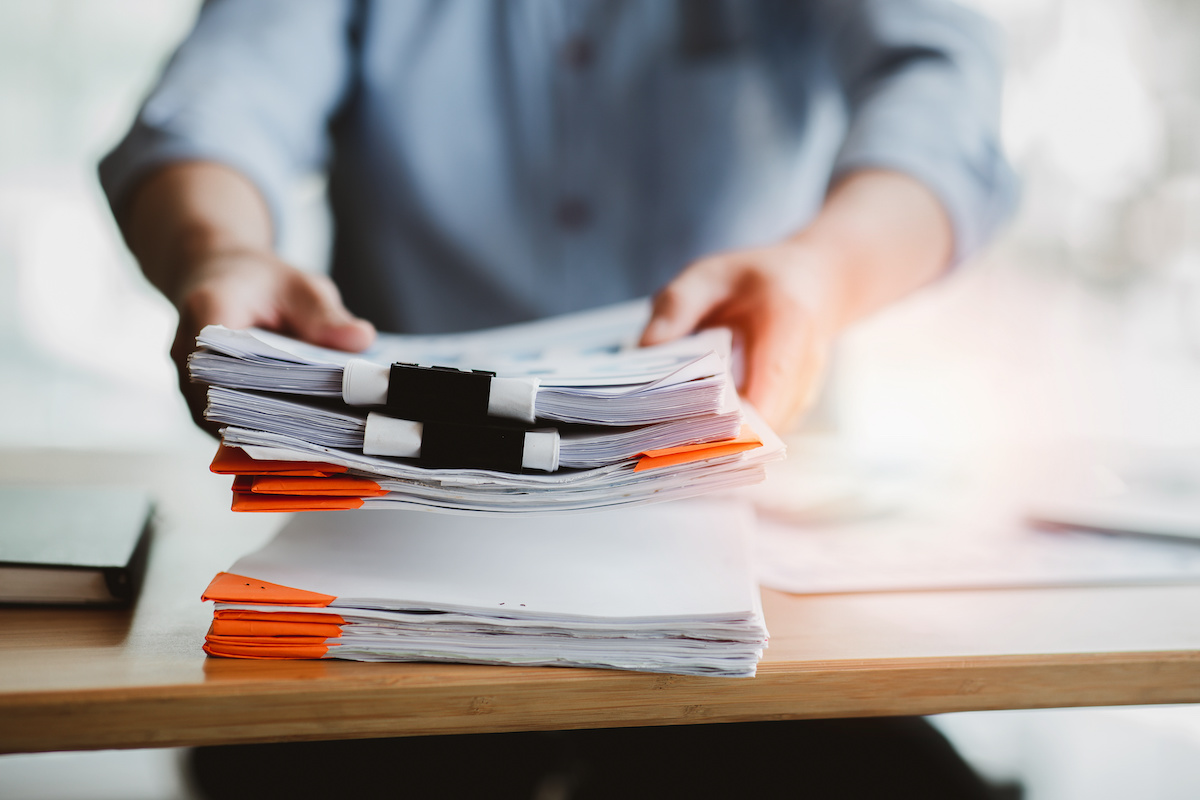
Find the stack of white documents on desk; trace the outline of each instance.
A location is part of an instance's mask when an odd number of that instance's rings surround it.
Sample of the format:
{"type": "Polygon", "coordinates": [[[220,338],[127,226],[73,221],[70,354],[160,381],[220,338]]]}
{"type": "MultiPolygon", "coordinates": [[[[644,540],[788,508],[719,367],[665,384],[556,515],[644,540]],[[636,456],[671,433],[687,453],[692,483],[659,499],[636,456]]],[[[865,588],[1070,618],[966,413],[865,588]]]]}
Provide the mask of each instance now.
{"type": "Polygon", "coordinates": [[[204,647],[210,655],[247,658],[334,658],[365,661],[445,661],[489,664],[577,666],[730,677],[753,676],[767,638],[748,548],[753,512],[739,504],[692,501],[670,505],[578,515],[565,527],[548,518],[489,520],[401,511],[354,515],[312,514],[295,516],[272,541],[216,577],[204,595],[215,602],[214,619],[204,647]]]}
{"type": "MultiPolygon", "coordinates": [[[[363,452],[368,412],[348,406],[297,401],[278,394],[257,393],[212,386],[208,393],[207,419],[239,430],[232,434],[242,442],[269,446],[280,441],[291,440],[318,447],[363,452]],[[253,431],[280,437],[255,436],[253,431]]],[[[735,439],[740,433],[744,420],[740,410],[735,409],[725,413],[671,420],[635,427],[612,427],[582,426],[559,429],[559,468],[590,468],[637,459],[642,453],[680,446],[735,439]]],[[[379,465],[386,468],[386,460],[379,465]]]]}
{"type": "Polygon", "coordinates": [[[189,362],[193,378],[210,384],[207,418],[222,425],[222,447],[212,469],[234,476],[235,511],[309,511],[333,509],[406,507],[465,513],[516,514],[594,510],[695,496],[762,481],[765,464],[784,456],[780,439],[738,398],[729,372],[730,336],[727,330],[710,330],[653,349],[633,346],[648,313],[647,303],[639,302],[547,320],[464,334],[429,336],[381,335],[374,349],[361,356],[323,349],[267,332],[206,327],[189,362]],[[434,376],[483,369],[509,394],[498,404],[490,402],[485,391],[487,426],[399,415],[391,406],[398,367],[434,376]],[[434,444],[448,437],[453,446],[436,461],[434,444]],[[506,467],[488,461],[496,447],[506,452],[506,467]]]}
{"type": "Polygon", "coordinates": [[[648,309],[643,300],[594,311],[464,334],[428,335],[381,334],[370,351],[359,355],[318,347],[261,329],[234,330],[208,325],[196,339],[200,349],[189,357],[190,374],[194,380],[230,388],[339,399],[345,399],[344,371],[351,362],[367,361],[382,365],[397,362],[490,371],[507,378],[526,378],[537,382],[531,419],[605,426],[634,426],[737,411],[728,378],[729,332],[722,329],[707,330],[670,343],[648,348],[633,346],[648,309]]]}

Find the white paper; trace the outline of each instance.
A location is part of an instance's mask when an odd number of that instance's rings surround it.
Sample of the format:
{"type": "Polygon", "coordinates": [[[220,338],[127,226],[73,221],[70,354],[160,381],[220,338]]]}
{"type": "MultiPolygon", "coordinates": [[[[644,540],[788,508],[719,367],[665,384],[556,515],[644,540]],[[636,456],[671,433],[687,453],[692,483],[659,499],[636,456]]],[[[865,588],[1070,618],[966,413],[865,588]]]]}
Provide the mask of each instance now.
{"type": "Polygon", "coordinates": [[[950,523],[928,519],[868,521],[855,524],[791,525],[767,518],[759,521],[757,540],[758,576],[763,585],[793,593],[845,593],[945,589],[1021,588],[1088,585],[1134,585],[1200,582],[1200,546],[1187,542],[1158,541],[1075,531],[1046,531],[1033,529],[1016,517],[950,523]]]}
{"type": "MultiPolygon", "coordinates": [[[[328,648],[324,657],[369,661],[438,661],[495,664],[580,666],[733,677],[752,676],[768,639],[747,545],[752,515],[744,504],[693,502],[636,511],[610,511],[576,517],[568,527],[541,521],[485,521],[398,511],[364,515],[310,514],[297,516],[267,545],[231,566],[231,573],[337,597],[328,608],[218,603],[216,609],[339,615],[339,635],[315,641],[328,648]]],[[[255,643],[270,652],[270,637],[255,643]]]]}
{"type": "MultiPolygon", "coordinates": [[[[352,356],[295,342],[274,334],[206,328],[198,339],[204,349],[191,355],[192,374],[211,383],[206,418],[221,425],[223,443],[243,448],[252,458],[318,461],[336,464],[379,483],[387,495],[362,499],[362,509],[422,508],[461,514],[528,514],[587,511],[610,507],[640,505],[718,492],[762,480],[764,463],[783,457],[784,445],[749,408],[743,416],[765,445],[745,452],[637,472],[639,457],[647,451],[718,442],[736,437],[744,420],[729,373],[731,333],[724,329],[706,330],[654,348],[634,348],[649,305],[634,303],[505,328],[434,337],[386,336],[368,357],[465,368],[494,369],[502,375],[537,379],[536,413],[542,427],[561,427],[556,457],[537,462],[560,468],[550,473],[513,474],[477,469],[425,468],[417,460],[377,455],[413,453],[412,447],[369,446],[364,454],[366,410],[342,404],[343,366],[352,356]]],[[[377,379],[365,394],[378,397],[377,379]]]]}
{"type": "Polygon", "coordinates": [[[567,525],[543,519],[477,519],[401,511],[358,514],[327,512],[296,515],[268,545],[236,562],[228,571],[279,584],[338,597],[333,606],[460,611],[518,618],[640,620],[745,619],[752,617],[756,606],[747,539],[754,516],[743,505],[695,502],[578,515],[567,525]]]}
{"type": "Polygon", "coordinates": [[[581,512],[610,507],[639,505],[707,495],[762,481],[766,464],[784,457],[785,448],[781,440],[760,420],[753,408],[745,406],[749,426],[762,438],[763,446],[746,451],[668,467],[635,471],[635,459],[587,469],[561,470],[551,473],[510,473],[471,469],[428,469],[409,462],[364,455],[359,452],[317,446],[297,438],[244,429],[223,428],[223,442],[243,448],[253,459],[321,461],[346,467],[353,474],[369,477],[390,493],[384,496],[364,498],[362,509],[386,509],[406,506],[461,514],[514,515],[581,512]]]}
{"type": "MultiPolygon", "coordinates": [[[[380,365],[401,362],[493,371],[500,377],[532,377],[551,387],[605,387],[619,384],[631,387],[657,381],[669,386],[672,374],[714,351],[727,360],[732,335],[725,329],[708,330],[654,347],[635,347],[645,307],[643,300],[588,312],[572,314],[536,322],[459,334],[423,336],[381,333],[371,349],[355,354],[323,348],[260,329],[234,330],[208,325],[196,339],[202,349],[189,358],[193,377],[208,382],[244,388],[258,388],[256,375],[268,376],[272,384],[279,384],[281,374],[293,377],[292,391],[340,397],[342,369],[351,359],[364,359],[380,365]]],[[[679,383],[704,376],[695,366],[673,380],[679,383]]],[[[723,372],[721,365],[702,362],[711,368],[709,376],[723,372]]]]}
{"type": "MultiPolygon", "coordinates": [[[[366,410],[290,398],[285,395],[252,393],[220,387],[210,387],[206,419],[222,425],[291,437],[317,446],[380,454],[402,455],[394,449],[365,448],[368,432],[366,422],[369,415],[381,419],[381,414],[368,415],[366,410]]],[[[739,433],[744,419],[739,409],[729,413],[692,417],[627,428],[608,427],[571,430],[563,436],[564,448],[557,463],[570,468],[592,468],[629,460],[646,451],[731,439],[739,433]]],[[[411,455],[418,449],[414,447],[403,452],[411,455]]]]}

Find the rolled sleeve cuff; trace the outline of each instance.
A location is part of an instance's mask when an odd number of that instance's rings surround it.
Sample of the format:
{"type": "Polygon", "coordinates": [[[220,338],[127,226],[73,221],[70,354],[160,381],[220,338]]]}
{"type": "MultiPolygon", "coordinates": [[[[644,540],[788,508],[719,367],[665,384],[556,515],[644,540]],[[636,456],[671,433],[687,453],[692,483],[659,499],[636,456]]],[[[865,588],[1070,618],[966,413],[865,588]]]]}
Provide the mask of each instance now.
{"type": "Polygon", "coordinates": [[[981,249],[1013,211],[1019,191],[1016,178],[985,125],[962,115],[946,117],[944,103],[914,103],[911,98],[878,96],[866,104],[856,116],[836,160],[832,180],[863,169],[884,169],[908,174],[931,190],[942,204],[950,220],[954,236],[953,265],[957,265],[981,249]]]}
{"type": "Polygon", "coordinates": [[[282,213],[291,171],[268,148],[232,147],[225,143],[206,142],[193,136],[180,136],[139,121],[119,144],[99,163],[99,181],[113,212],[120,220],[139,184],[159,168],[176,163],[191,161],[207,161],[223,164],[240,173],[255,185],[267,205],[273,224],[274,235],[278,238],[283,218],[282,213]]]}

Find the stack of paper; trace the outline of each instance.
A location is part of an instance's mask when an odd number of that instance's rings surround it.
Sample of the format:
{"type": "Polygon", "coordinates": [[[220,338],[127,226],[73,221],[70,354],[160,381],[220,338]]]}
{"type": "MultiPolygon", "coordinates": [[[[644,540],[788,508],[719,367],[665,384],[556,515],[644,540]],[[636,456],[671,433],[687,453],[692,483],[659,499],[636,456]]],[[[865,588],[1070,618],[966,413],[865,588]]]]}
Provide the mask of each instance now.
{"type": "Polygon", "coordinates": [[[235,511],[303,511],[404,506],[469,513],[577,511],[678,499],[756,482],[763,478],[763,464],[783,456],[783,444],[751,410],[740,405],[729,372],[729,331],[707,331],[655,348],[632,347],[649,309],[643,302],[475,333],[438,336],[383,335],[365,360],[265,332],[206,327],[190,360],[192,377],[211,383],[207,418],[222,425],[222,447],[212,469],[234,476],[235,511]],[[468,369],[495,372],[484,380],[485,426],[394,412],[397,381],[444,377],[468,369]],[[394,370],[417,370],[415,379],[394,370]]]}
{"type": "MultiPolygon", "coordinates": [[[[298,402],[276,394],[253,393],[213,386],[209,390],[206,418],[223,425],[281,435],[319,447],[363,451],[368,411],[350,407],[298,402]]],[[[743,424],[742,414],[737,410],[726,413],[665,421],[640,427],[560,429],[559,466],[569,468],[596,467],[633,459],[648,451],[737,438],[743,424]]]]}
{"type": "Polygon", "coordinates": [[[508,378],[526,378],[536,381],[534,418],[559,422],[623,426],[645,425],[676,419],[737,411],[723,357],[728,357],[729,331],[722,329],[707,330],[661,346],[634,348],[631,341],[641,326],[644,302],[621,304],[605,310],[463,334],[427,336],[381,334],[372,350],[360,355],[326,349],[263,330],[232,330],[219,326],[206,326],[197,338],[200,349],[189,357],[190,375],[195,380],[223,387],[341,399],[345,397],[344,371],[349,362],[364,360],[381,364],[398,362],[491,371],[508,378]]]}
{"type": "Polygon", "coordinates": [[[335,658],[366,661],[447,661],[494,664],[585,666],[698,675],[753,676],[767,636],[747,548],[752,514],[745,506],[693,501],[665,506],[579,515],[566,528],[549,519],[487,520],[399,511],[362,515],[309,514],[295,517],[271,542],[216,577],[203,597],[215,601],[214,620],[204,647],[210,655],[249,658],[335,658]]]}

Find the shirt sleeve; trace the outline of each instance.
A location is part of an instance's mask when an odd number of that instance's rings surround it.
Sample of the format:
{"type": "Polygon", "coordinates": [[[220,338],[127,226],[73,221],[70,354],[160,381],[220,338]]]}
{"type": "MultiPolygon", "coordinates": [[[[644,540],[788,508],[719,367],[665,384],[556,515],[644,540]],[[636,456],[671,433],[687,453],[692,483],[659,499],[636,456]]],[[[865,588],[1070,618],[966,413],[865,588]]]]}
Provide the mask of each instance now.
{"type": "Polygon", "coordinates": [[[209,160],[224,163],[245,175],[261,190],[279,230],[282,201],[297,178],[322,167],[328,155],[327,128],[350,84],[353,56],[350,48],[355,8],[350,0],[210,0],[203,5],[194,28],[169,61],[158,82],[145,101],[128,135],[100,162],[100,182],[115,213],[121,209],[138,182],[157,167],[176,161],[209,160]]]}
{"type": "Polygon", "coordinates": [[[913,176],[933,191],[946,209],[954,229],[954,260],[956,264],[977,251],[1014,210],[1018,183],[1003,155],[999,140],[999,117],[1002,71],[997,37],[989,24],[975,13],[941,0],[840,0],[834,62],[849,105],[849,129],[834,166],[834,178],[854,170],[869,168],[893,169],[913,176]]]}

